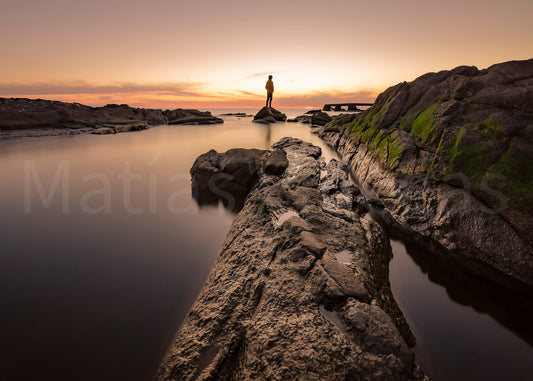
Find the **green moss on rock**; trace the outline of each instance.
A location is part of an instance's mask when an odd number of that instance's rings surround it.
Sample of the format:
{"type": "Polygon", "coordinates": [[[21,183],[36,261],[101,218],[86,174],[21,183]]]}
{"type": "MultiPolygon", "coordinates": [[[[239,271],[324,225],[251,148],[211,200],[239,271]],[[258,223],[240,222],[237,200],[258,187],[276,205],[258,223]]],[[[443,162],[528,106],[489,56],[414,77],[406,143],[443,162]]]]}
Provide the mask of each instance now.
{"type": "Polygon", "coordinates": [[[389,168],[393,169],[397,168],[403,155],[404,149],[403,144],[393,135],[388,136],[388,151],[387,164],[389,168]]]}
{"type": "Polygon", "coordinates": [[[429,144],[433,144],[437,136],[437,130],[436,126],[434,122],[434,115],[438,104],[433,104],[420,113],[414,120],[411,125],[410,132],[415,135],[419,137],[423,143],[429,144]]]}

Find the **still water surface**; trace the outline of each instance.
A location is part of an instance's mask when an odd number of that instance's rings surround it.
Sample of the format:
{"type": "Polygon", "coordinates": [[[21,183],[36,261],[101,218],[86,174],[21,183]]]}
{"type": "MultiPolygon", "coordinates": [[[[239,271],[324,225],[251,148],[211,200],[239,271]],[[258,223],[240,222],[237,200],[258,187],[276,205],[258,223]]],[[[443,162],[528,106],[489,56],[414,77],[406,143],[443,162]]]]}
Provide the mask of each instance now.
{"type": "MultiPolygon", "coordinates": [[[[260,125],[251,123],[251,119],[228,116],[222,126],[160,126],[144,131],[103,136],[89,135],[41,138],[2,142],[0,148],[0,172],[2,179],[0,194],[0,299],[2,303],[0,318],[0,367],[3,380],[150,380],[176,330],[202,287],[234,216],[222,208],[199,208],[191,197],[189,170],[197,156],[213,148],[220,152],[235,147],[266,149],[284,136],[299,137],[322,147],[327,158],[336,156],[303,124],[260,125]]],[[[491,315],[461,305],[448,296],[402,248],[402,244],[392,240],[395,256],[391,268],[391,280],[395,294],[418,339],[418,353],[424,366],[440,379],[488,379],[484,375],[505,374],[508,368],[519,369],[515,380],[533,370],[533,350],[516,332],[532,332],[527,327],[511,330],[495,322],[491,315]],[[458,343],[473,343],[466,353],[458,343]],[[515,358],[506,366],[507,360],[493,361],[494,356],[500,359],[515,358]],[[464,373],[465,361],[471,371],[464,373]]],[[[292,117],[301,114],[302,110],[282,110],[292,117]]],[[[245,111],[252,114],[255,110],[220,110],[213,113],[245,111]]],[[[496,302],[496,309],[506,307],[496,302]]]]}

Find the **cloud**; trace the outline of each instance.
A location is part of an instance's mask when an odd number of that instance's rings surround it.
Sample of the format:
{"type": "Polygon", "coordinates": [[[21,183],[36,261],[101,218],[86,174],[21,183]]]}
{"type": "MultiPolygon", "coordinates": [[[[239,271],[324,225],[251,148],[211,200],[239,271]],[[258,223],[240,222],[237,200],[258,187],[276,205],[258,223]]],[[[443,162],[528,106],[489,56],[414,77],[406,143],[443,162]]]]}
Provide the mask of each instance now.
{"type": "MultiPolygon", "coordinates": [[[[193,107],[198,108],[221,107],[262,107],[266,95],[242,89],[235,89],[231,91],[225,91],[211,92],[207,90],[209,84],[197,82],[135,83],[131,82],[115,83],[102,85],[89,83],[84,81],[58,82],[45,82],[0,84],[0,96],[14,96],[34,98],[41,98],[83,103],[90,105],[102,105],[108,103],[126,103],[143,107],[193,107]]],[[[380,91],[372,89],[358,89],[353,91],[340,91],[334,90],[316,91],[305,93],[292,93],[278,92],[274,93],[274,107],[321,107],[327,103],[356,102],[373,102],[380,91]]]]}
{"type": "Polygon", "coordinates": [[[267,77],[268,75],[272,75],[280,73],[281,72],[265,72],[261,73],[254,73],[243,78],[246,79],[252,79],[260,77],[267,77]]]}
{"type": "Polygon", "coordinates": [[[238,93],[246,96],[256,97],[260,96],[256,93],[251,92],[244,90],[237,90],[238,93]]]}
{"type": "Polygon", "coordinates": [[[172,83],[173,82],[163,83],[143,84],[128,82],[117,83],[102,85],[88,83],[83,81],[61,82],[50,81],[50,82],[16,83],[8,83],[0,84],[0,95],[7,95],[11,96],[24,95],[28,96],[45,94],[49,95],[70,94],[120,94],[143,93],[150,93],[154,92],[171,96],[204,97],[207,95],[202,89],[205,85],[204,83],[193,82],[189,83],[180,82],[172,83]]]}

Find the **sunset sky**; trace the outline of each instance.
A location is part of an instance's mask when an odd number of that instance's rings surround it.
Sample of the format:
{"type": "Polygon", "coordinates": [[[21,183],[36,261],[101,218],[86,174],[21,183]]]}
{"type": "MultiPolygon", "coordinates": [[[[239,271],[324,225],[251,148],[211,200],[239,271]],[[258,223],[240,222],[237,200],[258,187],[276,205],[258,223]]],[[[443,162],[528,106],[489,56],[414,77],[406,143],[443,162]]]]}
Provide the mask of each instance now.
{"type": "Polygon", "coordinates": [[[482,69],[500,61],[533,58],[533,1],[529,0],[374,1],[342,0],[313,1],[287,0],[193,0],[0,0],[0,96],[9,96],[63,100],[95,105],[118,103],[149,107],[259,107],[265,98],[264,85],[269,74],[273,75],[275,84],[274,107],[321,106],[325,103],[341,101],[371,101],[385,88],[405,80],[409,81],[426,72],[447,69],[460,65],[475,65],[482,69]]]}

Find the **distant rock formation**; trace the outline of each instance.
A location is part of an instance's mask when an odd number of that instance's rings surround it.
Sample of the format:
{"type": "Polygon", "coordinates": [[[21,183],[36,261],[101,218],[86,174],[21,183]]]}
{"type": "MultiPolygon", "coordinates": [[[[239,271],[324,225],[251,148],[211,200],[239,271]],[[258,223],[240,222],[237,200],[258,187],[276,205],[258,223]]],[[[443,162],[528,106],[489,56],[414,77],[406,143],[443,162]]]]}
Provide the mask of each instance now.
{"type": "Polygon", "coordinates": [[[89,131],[98,134],[103,134],[142,130],[151,125],[174,124],[204,124],[223,123],[222,119],[213,117],[210,112],[202,112],[197,110],[187,109],[166,110],[133,108],[124,104],[120,105],[112,104],[101,107],[93,107],[82,105],[78,103],[69,103],[37,99],[9,98],[0,98],[0,129],[8,130],[29,129],[46,127],[76,129],[89,128],[89,131]]]}
{"type": "Polygon", "coordinates": [[[283,122],[287,119],[286,115],[275,109],[270,107],[264,107],[253,117],[253,122],[259,123],[263,123],[267,124],[270,123],[283,122]]]}
{"type": "MultiPolygon", "coordinates": [[[[409,83],[403,82],[381,93],[373,106],[359,115],[345,115],[337,118],[317,133],[341,155],[361,181],[369,186],[398,223],[410,230],[433,240],[457,255],[481,261],[507,275],[533,286],[533,59],[525,61],[515,61],[498,64],[484,70],[463,66],[447,71],[426,74],[409,83]]],[[[475,266],[479,272],[484,266],[475,266]]]]}

